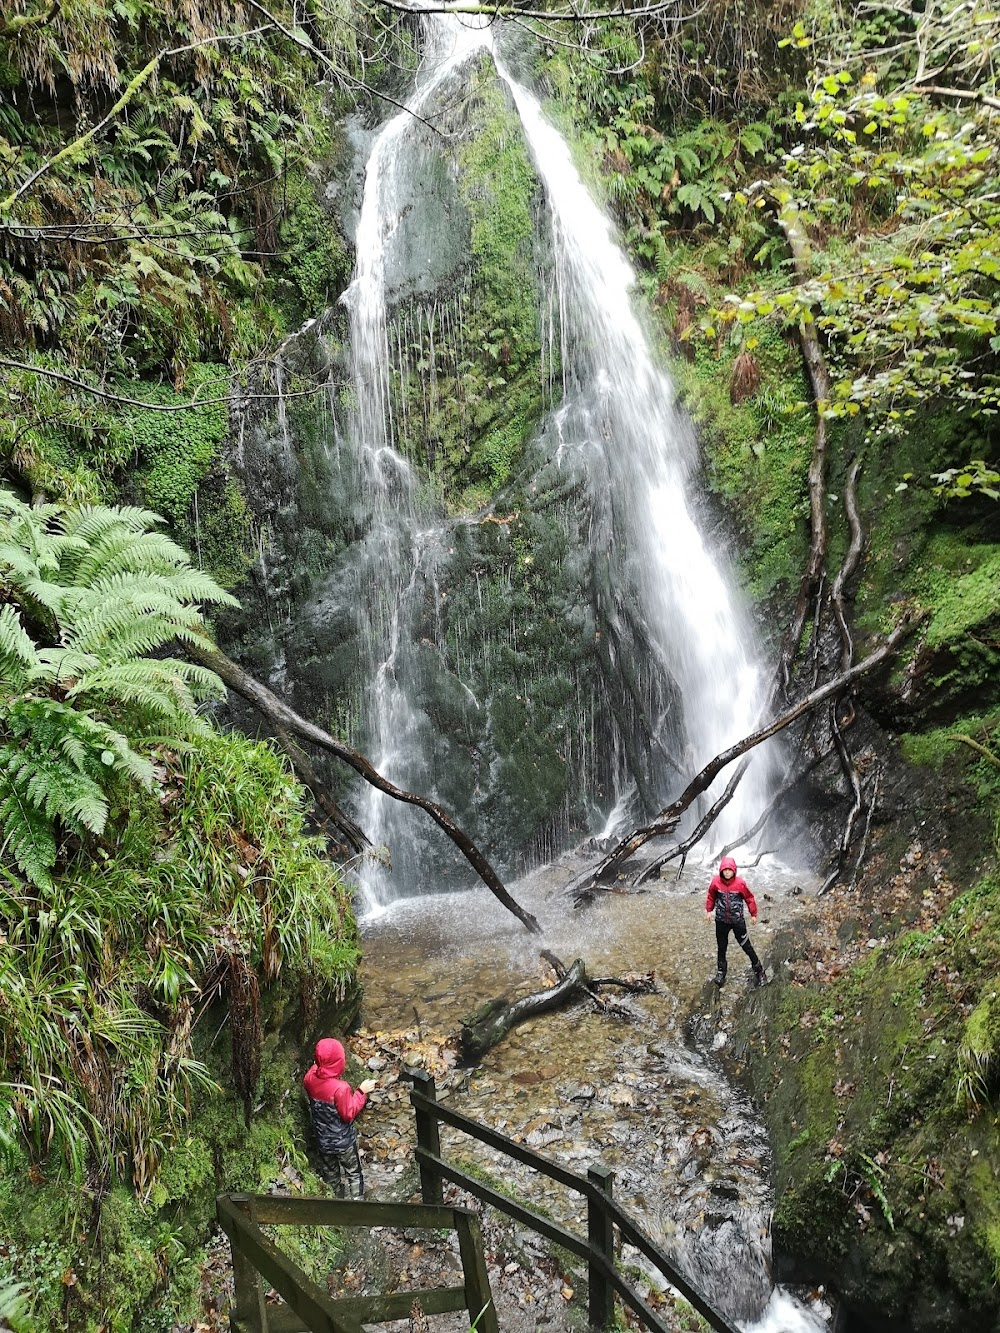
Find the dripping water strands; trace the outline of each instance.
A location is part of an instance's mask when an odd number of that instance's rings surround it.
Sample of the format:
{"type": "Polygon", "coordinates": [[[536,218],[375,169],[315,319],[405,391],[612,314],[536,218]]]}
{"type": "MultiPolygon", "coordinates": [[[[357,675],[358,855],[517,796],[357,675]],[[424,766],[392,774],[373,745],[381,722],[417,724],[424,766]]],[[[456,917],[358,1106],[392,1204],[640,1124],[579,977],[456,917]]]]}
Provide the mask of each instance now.
{"type": "MultiPolygon", "coordinates": [[[[400,449],[391,382],[392,363],[405,364],[409,343],[422,340],[424,330],[399,317],[391,329],[386,310],[387,244],[404,220],[397,201],[405,197],[406,174],[416,169],[407,152],[407,133],[447,78],[484,44],[483,34],[459,25],[453,35],[448,25],[428,18],[425,59],[409,106],[389,121],[377,135],[366,168],[362,205],[356,236],[356,274],[343,299],[350,316],[354,407],[350,424],[366,511],[366,528],[358,557],[355,596],[363,610],[361,672],[369,680],[367,705],[368,751],[377,770],[413,789],[429,792],[435,787],[425,756],[433,747],[429,721],[404,684],[406,660],[415,651],[412,636],[419,620],[424,581],[421,562],[427,557],[432,577],[439,535],[414,468],[400,449]]],[[[359,820],[375,846],[386,845],[394,862],[391,882],[383,865],[369,862],[361,870],[362,891],[369,910],[378,910],[399,893],[399,886],[417,879],[416,861],[407,855],[406,838],[394,836],[401,816],[393,803],[368,786],[362,796],[359,820]]]]}

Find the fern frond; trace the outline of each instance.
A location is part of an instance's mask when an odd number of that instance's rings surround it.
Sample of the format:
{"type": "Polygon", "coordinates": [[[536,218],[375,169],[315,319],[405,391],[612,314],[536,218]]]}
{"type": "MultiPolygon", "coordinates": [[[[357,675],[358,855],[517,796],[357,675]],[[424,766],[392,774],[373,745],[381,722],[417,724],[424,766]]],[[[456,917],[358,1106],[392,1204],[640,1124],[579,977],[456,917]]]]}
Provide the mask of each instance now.
{"type": "Polygon", "coordinates": [[[0,573],[6,581],[12,582],[16,587],[24,580],[39,578],[39,568],[37,560],[24,549],[22,545],[10,540],[0,540],[0,573]]]}
{"type": "Polygon", "coordinates": [[[89,586],[96,578],[118,572],[165,572],[179,565],[183,566],[188,563],[187,554],[171,539],[160,533],[134,533],[122,525],[101,537],[81,560],[73,576],[75,586],[89,586]]]}
{"type": "Polygon", "coordinates": [[[135,506],[118,505],[111,509],[104,506],[85,505],[66,512],[60,525],[67,534],[90,541],[91,535],[96,535],[106,528],[109,519],[124,525],[134,532],[141,533],[163,524],[164,520],[158,513],[135,506]]]}
{"type": "Polygon", "coordinates": [[[29,881],[39,887],[47,887],[51,882],[49,872],[56,859],[57,847],[52,825],[49,819],[31,804],[26,795],[4,770],[0,752],[0,825],[4,832],[4,840],[0,850],[0,856],[9,856],[29,881]]]}
{"type": "Polygon", "coordinates": [[[37,654],[39,665],[33,678],[47,681],[54,685],[63,684],[76,679],[86,670],[94,668],[99,661],[93,654],[84,652],[75,647],[41,648],[37,654]]]}
{"type": "Polygon", "coordinates": [[[85,829],[98,834],[104,830],[108,813],[108,805],[101,789],[87,774],[69,767],[50,751],[41,752],[31,747],[16,749],[7,745],[0,753],[0,768],[20,799],[52,821],[59,818],[74,832],[80,833],[85,829]]]}
{"type": "Polygon", "coordinates": [[[198,698],[222,697],[224,691],[218,679],[202,668],[194,668],[191,664],[169,659],[157,661],[141,659],[118,663],[86,673],[68,693],[67,698],[95,701],[120,700],[177,728],[180,734],[204,730],[204,723],[196,716],[198,698]]]}
{"type": "Polygon", "coordinates": [[[38,654],[33,641],[24,629],[20,617],[14,607],[8,604],[0,608],[0,673],[6,679],[26,674],[39,665],[38,654]]]}

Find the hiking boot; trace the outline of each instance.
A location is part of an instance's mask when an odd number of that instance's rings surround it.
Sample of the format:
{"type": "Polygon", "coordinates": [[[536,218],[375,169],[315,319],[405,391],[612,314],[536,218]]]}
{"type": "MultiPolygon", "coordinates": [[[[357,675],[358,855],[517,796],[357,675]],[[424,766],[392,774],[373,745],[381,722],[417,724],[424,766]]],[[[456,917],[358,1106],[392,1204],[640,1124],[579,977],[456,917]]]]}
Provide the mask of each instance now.
{"type": "Polygon", "coordinates": [[[713,979],[715,985],[720,988],[724,985],[726,978],[726,971],[723,969],[718,969],[713,979]]]}
{"type": "Polygon", "coordinates": [[[763,965],[759,964],[753,968],[753,984],[756,989],[766,984],[766,977],[763,965]]]}

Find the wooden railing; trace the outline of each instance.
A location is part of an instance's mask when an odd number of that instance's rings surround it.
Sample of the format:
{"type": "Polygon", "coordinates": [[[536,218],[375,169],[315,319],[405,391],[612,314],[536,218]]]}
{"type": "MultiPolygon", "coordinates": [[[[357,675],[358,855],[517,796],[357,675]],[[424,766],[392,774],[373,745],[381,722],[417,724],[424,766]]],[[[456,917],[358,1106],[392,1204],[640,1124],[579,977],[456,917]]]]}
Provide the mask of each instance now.
{"type": "Polygon", "coordinates": [[[307,1198],[229,1194],[217,1198],[217,1218],[232,1247],[235,1299],[230,1318],[233,1333],[360,1333],[361,1325],[408,1318],[415,1300],[424,1314],[431,1315],[465,1310],[477,1333],[500,1333],[491,1295],[478,1218],[471,1210],[453,1207],[307,1198]],[[385,1226],[455,1230],[458,1238],[464,1281],[462,1286],[367,1296],[331,1298],[261,1230],[261,1225],[333,1227],[337,1228],[385,1226]],[[279,1305],[268,1302],[265,1283],[283,1299],[279,1305]]]}
{"type": "MultiPolygon", "coordinates": [[[[668,1325],[617,1269],[615,1257],[615,1226],[622,1240],[636,1248],[673,1288],[677,1289],[717,1333],[740,1333],[735,1326],[679,1272],[669,1258],[612,1199],[613,1171],[600,1165],[589,1168],[586,1178],[549,1160],[509,1138],[437,1102],[435,1080],[420,1070],[411,1075],[414,1085],[410,1098],[416,1114],[416,1158],[420,1173],[422,1196],[426,1205],[442,1205],[444,1180],[451,1181],[486,1203],[588,1262],[590,1327],[608,1330],[613,1323],[615,1294],[635,1313],[644,1326],[658,1333],[671,1333],[668,1325]],[[443,1122],[577,1192],[587,1200],[587,1239],[514,1201],[443,1159],[441,1151],[439,1127],[443,1122]]],[[[729,1256],[719,1254],[720,1265],[729,1262],[729,1256]]]]}

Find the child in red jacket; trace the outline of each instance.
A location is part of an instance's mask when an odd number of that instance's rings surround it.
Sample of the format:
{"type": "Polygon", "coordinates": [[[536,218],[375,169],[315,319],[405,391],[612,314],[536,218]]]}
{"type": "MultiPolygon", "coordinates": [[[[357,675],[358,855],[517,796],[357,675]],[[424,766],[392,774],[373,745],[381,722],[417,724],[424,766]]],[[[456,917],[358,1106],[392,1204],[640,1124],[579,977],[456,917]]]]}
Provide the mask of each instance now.
{"type": "Polygon", "coordinates": [[[744,917],[744,906],[748,907],[752,920],[757,921],[757,907],[754,897],[745,881],[737,875],[737,867],[733,858],[726,856],[721,859],[718,874],[713,877],[706,897],[706,916],[715,920],[717,945],[717,972],[714,978],[715,983],[720,989],[726,980],[728,936],[731,931],[751,962],[755,987],[765,983],[764,969],[751,943],[744,917]]]}
{"type": "Polygon", "coordinates": [[[304,1075],[303,1084],[309,1103],[313,1130],[320,1158],[322,1176],[333,1188],[338,1197],[362,1198],[364,1193],[364,1183],[358,1150],[355,1120],[367,1103],[367,1095],[377,1085],[374,1079],[365,1079],[356,1091],[341,1077],[346,1063],[344,1047],[337,1039],[318,1040],[315,1050],[316,1061],[304,1075]]]}

